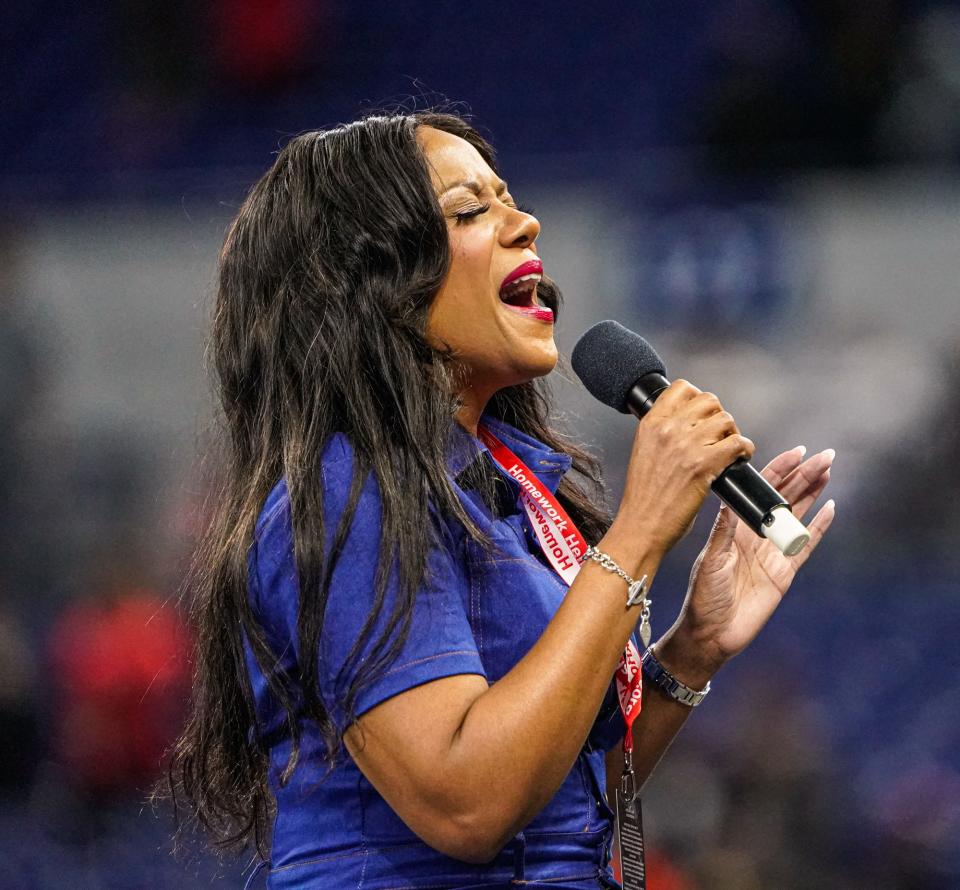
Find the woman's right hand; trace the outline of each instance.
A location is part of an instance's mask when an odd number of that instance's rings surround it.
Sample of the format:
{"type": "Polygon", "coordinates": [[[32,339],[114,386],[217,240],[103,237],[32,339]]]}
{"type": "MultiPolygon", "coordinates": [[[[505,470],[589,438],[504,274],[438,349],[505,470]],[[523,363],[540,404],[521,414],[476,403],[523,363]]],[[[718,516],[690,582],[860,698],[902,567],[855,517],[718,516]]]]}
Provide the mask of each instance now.
{"type": "Polygon", "coordinates": [[[664,391],[638,425],[628,466],[625,488],[611,531],[616,538],[641,540],[656,553],[665,554],[687,531],[710,490],[710,485],[735,459],[752,457],[755,447],[751,440],[741,435],[733,418],[714,394],[702,391],[687,381],[678,378],[664,391]]]}

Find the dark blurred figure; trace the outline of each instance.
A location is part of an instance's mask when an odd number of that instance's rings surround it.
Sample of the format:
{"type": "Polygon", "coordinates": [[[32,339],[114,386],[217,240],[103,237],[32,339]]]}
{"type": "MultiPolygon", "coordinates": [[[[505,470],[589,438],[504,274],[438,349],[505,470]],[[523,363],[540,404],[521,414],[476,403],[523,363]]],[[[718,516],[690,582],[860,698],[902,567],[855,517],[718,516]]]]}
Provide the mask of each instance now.
{"type": "Polygon", "coordinates": [[[40,720],[37,706],[35,661],[23,628],[17,620],[0,606],[0,802],[25,797],[32,785],[38,763],[43,755],[40,720]]]}
{"type": "Polygon", "coordinates": [[[892,94],[898,49],[911,8],[905,0],[878,0],[868,3],[845,0],[770,3],[743,0],[718,6],[712,42],[713,89],[706,89],[703,103],[689,128],[692,140],[710,145],[716,163],[733,170],[784,169],[811,166],[860,166],[873,162],[879,153],[874,139],[880,117],[892,94]]]}
{"type": "Polygon", "coordinates": [[[957,460],[960,450],[960,344],[959,340],[943,358],[943,399],[930,414],[926,423],[912,430],[910,441],[875,459],[871,476],[863,486],[864,498],[859,508],[872,524],[873,534],[859,545],[883,557],[884,561],[907,565],[920,574],[960,565],[957,543],[960,538],[960,467],[957,460]]]}
{"type": "Polygon", "coordinates": [[[48,346],[44,328],[24,300],[24,268],[16,226],[10,221],[0,222],[0,515],[7,521],[6,532],[0,536],[0,794],[4,807],[29,795],[39,765],[47,752],[42,729],[40,691],[32,639],[45,611],[42,593],[49,593],[49,559],[36,558],[49,542],[44,533],[45,506],[49,487],[44,481],[40,443],[49,433],[46,398],[48,386],[48,346]]]}
{"type": "Polygon", "coordinates": [[[723,828],[721,849],[700,859],[697,869],[708,887],[780,888],[849,887],[843,864],[843,849],[838,841],[843,794],[837,779],[829,730],[801,682],[770,663],[743,675],[741,713],[731,721],[735,728],[728,738],[729,750],[717,766],[724,776],[732,817],[723,828]],[[719,866],[727,881],[711,883],[706,878],[719,866]]]}
{"type": "Polygon", "coordinates": [[[806,890],[816,887],[837,890],[880,890],[881,886],[858,882],[856,866],[850,865],[848,814],[856,809],[840,765],[827,713],[818,704],[805,678],[796,673],[803,659],[793,648],[770,652],[757,663],[732,664],[726,678],[727,688],[735,691],[676,743],[671,757],[651,783],[648,794],[654,841],[661,843],[688,872],[690,885],[701,890],[806,890]]]}
{"type": "Polygon", "coordinates": [[[878,149],[892,161],[921,161],[931,164],[960,163],[960,9],[956,2],[933,4],[910,26],[898,57],[894,88],[880,121],[878,132],[878,149]]]}
{"type": "Polygon", "coordinates": [[[42,500],[38,496],[37,443],[45,435],[44,396],[47,388],[46,357],[49,348],[38,321],[23,300],[22,263],[18,241],[12,224],[0,222],[0,517],[17,517],[16,534],[0,535],[0,607],[5,603],[16,612],[23,596],[36,589],[43,574],[38,568],[35,555],[40,542],[37,511],[42,500]]]}
{"type": "Polygon", "coordinates": [[[889,873],[897,878],[897,887],[906,890],[956,890],[956,873],[951,867],[951,857],[959,825],[958,806],[960,799],[960,775],[944,765],[922,764],[906,764],[901,775],[891,780],[889,788],[878,809],[877,818],[885,830],[884,859],[888,864],[889,873]]]}

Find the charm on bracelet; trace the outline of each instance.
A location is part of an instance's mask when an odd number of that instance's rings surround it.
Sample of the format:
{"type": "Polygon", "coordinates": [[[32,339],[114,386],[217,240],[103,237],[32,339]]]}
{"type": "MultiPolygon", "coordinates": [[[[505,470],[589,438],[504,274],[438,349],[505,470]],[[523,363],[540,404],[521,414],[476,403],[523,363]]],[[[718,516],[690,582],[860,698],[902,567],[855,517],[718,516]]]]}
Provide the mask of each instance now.
{"type": "Polygon", "coordinates": [[[649,649],[652,633],[652,629],[650,621],[650,605],[653,601],[645,598],[643,601],[643,605],[639,630],[639,634],[642,645],[645,651],[649,649]]]}
{"type": "Polygon", "coordinates": [[[652,631],[650,620],[650,606],[652,602],[647,596],[647,589],[648,575],[644,574],[641,578],[635,580],[622,570],[613,558],[591,544],[580,561],[593,560],[604,568],[624,579],[628,586],[626,604],[627,608],[641,605],[641,616],[639,628],[640,639],[645,650],[649,647],[652,631]]]}

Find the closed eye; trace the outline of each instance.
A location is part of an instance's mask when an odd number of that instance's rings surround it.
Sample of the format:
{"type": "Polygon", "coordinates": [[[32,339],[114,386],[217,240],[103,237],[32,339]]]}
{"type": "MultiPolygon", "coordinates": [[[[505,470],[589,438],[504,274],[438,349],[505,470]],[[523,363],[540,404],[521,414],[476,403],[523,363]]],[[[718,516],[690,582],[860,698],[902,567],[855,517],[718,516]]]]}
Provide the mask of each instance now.
{"type": "Polygon", "coordinates": [[[477,207],[455,213],[454,216],[458,224],[465,222],[486,212],[490,209],[490,204],[482,204],[477,207]]]}
{"type": "MultiPolygon", "coordinates": [[[[466,222],[488,211],[491,205],[488,202],[469,209],[456,212],[454,216],[458,224],[466,222]]],[[[514,208],[523,213],[532,215],[535,211],[532,207],[522,204],[516,204],[514,208]]]]}

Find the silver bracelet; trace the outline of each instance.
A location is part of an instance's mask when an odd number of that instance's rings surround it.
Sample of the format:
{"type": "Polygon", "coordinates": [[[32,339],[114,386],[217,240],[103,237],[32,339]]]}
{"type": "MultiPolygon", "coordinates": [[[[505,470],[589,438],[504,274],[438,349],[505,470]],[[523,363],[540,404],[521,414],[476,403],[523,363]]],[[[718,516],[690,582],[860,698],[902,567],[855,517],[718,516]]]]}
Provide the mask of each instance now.
{"type": "Polygon", "coordinates": [[[699,691],[695,690],[681,682],[662,666],[656,658],[652,648],[648,648],[642,658],[642,669],[645,676],[673,699],[689,707],[697,707],[711,690],[709,681],[704,689],[699,691]]]}
{"type": "Polygon", "coordinates": [[[643,604],[648,608],[650,601],[646,597],[648,575],[644,574],[640,579],[636,580],[623,571],[612,557],[593,546],[589,545],[581,561],[591,560],[597,563],[607,570],[620,576],[628,584],[628,593],[626,603],[627,607],[643,604]]]}

